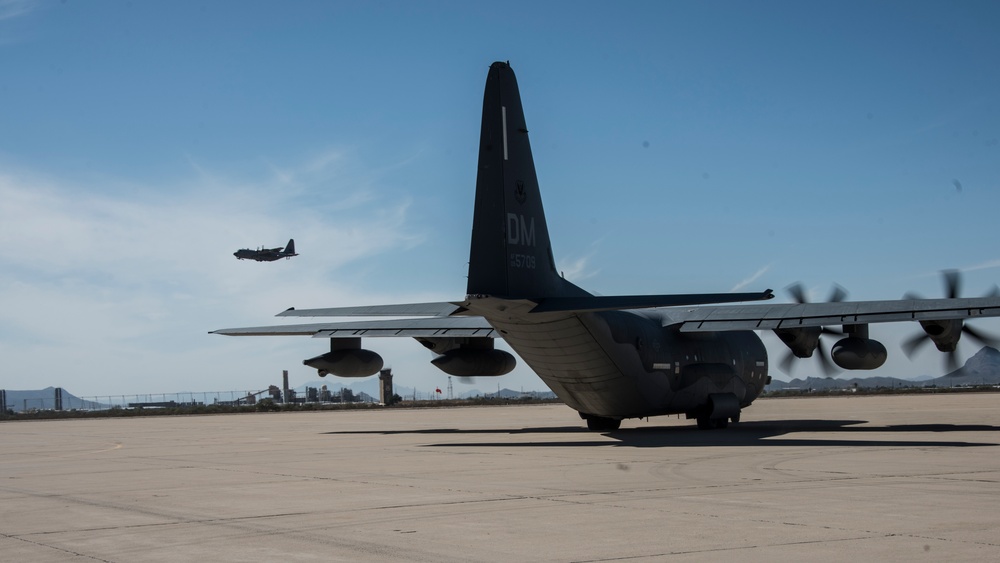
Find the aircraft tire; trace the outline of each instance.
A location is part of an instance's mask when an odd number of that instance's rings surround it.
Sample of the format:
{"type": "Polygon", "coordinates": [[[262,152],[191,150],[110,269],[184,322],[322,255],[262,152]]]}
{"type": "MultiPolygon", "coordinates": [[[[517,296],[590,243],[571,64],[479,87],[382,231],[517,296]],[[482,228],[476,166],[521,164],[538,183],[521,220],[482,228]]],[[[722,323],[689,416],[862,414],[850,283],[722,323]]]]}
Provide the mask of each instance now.
{"type": "Polygon", "coordinates": [[[729,419],[723,418],[710,418],[706,416],[700,416],[696,418],[698,428],[701,430],[724,429],[728,427],[729,419]]]}
{"type": "Polygon", "coordinates": [[[614,431],[619,429],[621,425],[621,420],[617,419],[587,415],[585,417],[587,424],[589,430],[601,432],[606,431],[614,431]]]}

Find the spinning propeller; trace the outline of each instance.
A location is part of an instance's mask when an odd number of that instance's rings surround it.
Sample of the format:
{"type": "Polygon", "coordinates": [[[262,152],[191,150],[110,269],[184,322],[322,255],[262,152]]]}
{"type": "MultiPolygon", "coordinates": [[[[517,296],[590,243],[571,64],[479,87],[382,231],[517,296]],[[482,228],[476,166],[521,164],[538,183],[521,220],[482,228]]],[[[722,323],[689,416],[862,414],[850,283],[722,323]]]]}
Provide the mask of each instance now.
{"type": "MultiPolygon", "coordinates": [[[[959,319],[943,321],[920,321],[923,331],[903,341],[901,347],[908,358],[912,359],[915,353],[928,341],[933,341],[938,349],[946,354],[944,362],[947,375],[961,368],[957,349],[958,341],[963,333],[975,342],[983,346],[1000,347],[1000,338],[969,326],[959,319]]],[[[957,270],[944,270],[942,274],[946,297],[950,299],[959,298],[961,293],[961,273],[957,270]]],[[[983,297],[1000,297],[1000,289],[995,286],[983,297]]],[[[918,300],[924,298],[912,292],[907,292],[903,298],[918,300]]]]}
{"type": "MultiPolygon", "coordinates": [[[[827,350],[822,341],[819,337],[823,335],[832,335],[843,336],[843,332],[825,327],[817,327],[814,333],[808,329],[794,329],[795,331],[780,332],[775,331],[778,336],[789,346],[789,350],[779,363],[779,368],[785,373],[791,375],[795,358],[804,357],[795,354],[788,339],[798,336],[805,337],[814,336],[816,340],[815,346],[809,350],[806,356],[813,355],[819,361],[822,372],[828,377],[837,373],[841,370],[833,363],[827,350]]],[[[804,287],[800,282],[796,282],[786,288],[796,303],[801,304],[809,303],[804,287]]],[[[848,295],[847,291],[835,283],[826,302],[842,302],[848,295]]]]}

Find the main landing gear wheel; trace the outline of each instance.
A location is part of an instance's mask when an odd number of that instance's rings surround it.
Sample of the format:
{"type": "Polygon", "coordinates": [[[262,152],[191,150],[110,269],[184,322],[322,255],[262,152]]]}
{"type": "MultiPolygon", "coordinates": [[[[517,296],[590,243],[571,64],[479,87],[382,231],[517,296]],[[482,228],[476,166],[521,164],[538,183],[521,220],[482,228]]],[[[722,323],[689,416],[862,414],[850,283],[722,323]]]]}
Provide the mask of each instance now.
{"type": "MultiPolygon", "coordinates": [[[[706,416],[700,416],[696,418],[698,428],[702,430],[719,429],[724,429],[728,427],[729,419],[725,418],[710,418],[706,416]]],[[[734,417],[732,422],[738,422],[739,416],[734,417]]]]}
{"type": "Polygon", "coordinates": [[[734,424],[740,421],[741,408],[738,398],[732,393],[709,394],[707,405],[691,413],[687,413],[687,418],[695,418],[699,429],[705,430],[712,429],[727,429],[730,419],[734,424]]]}
{"type": "Polygon", "coordinates": [[[614,431],[619,429],[621,425],[621,420],[617,419],[589,415],[585,415],[581,413],[581,417],[585,419],[589,430],[601,432],[606,431],[614,431]]]}
{"type": "Polygon", "coordinates": [[[729,420],[725,418],[718,418],[698,417],[697,422],[698,428],[703,430],[720,429],[724,429],[728,427],[729,420]]]}

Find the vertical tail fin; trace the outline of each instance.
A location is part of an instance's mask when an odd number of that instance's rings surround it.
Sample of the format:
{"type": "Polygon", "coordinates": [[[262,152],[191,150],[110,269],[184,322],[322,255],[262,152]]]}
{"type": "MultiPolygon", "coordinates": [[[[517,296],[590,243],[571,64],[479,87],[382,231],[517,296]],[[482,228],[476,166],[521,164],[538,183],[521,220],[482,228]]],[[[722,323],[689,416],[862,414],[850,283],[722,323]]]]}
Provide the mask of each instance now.
{"type": "Polygon", "coordinates": [[[296,255],[295,248],[294,239],[290,239],[287,244],[283,251],[283,254],[291,256],[292,255],[296,255]]]}
{"type": "Polygon", "coordinates": [[[491,65],[485,88],[468,284],[467,293],[512,298],[537,298],[588,295],[584,291],[564,280],[556,270],[515,75],[508,63],[496,62],[491,65]]]}

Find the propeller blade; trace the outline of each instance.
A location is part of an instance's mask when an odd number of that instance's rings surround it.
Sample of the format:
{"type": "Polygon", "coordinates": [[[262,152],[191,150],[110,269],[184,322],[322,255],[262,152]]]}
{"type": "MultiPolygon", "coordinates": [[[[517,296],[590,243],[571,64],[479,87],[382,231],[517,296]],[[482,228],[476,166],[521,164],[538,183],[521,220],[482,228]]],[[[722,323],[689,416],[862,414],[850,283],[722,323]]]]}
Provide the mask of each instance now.
{"type": "Polygon", "coordinates": [[[786,289],[791,295],[794,301],[799,304],[803,304],[808,303],[804,287],[800,282],[795,282],[787,287],[786,289]]]}
{"type": "Polygon", "coordinates": [[[997,349],[1000,344],[1000,337],[992,335],[981,330],[975,329],[965,324],[962,329],[963,333],[968,335],[973,340],[983,346],[989,346],[997,349]]]}
{"type": "MultiPolygon", "coordinates": [[[[960,298],[962,291],[962,278],[960,270],[950,269],[941,272],[946,297],[950,299],[960,298]]],[[[972,328],[963,322],[961,332],[980,345],[1000,348],[1000,337],[972,328]]],[[[923,331],[902,342],[901,347],[909,358],[927,341],[932,339],[923,331]]],[[[951,373],[961,368],[960,360],[957,350],[957,338],[954,343],[954,350],[947,352],[944,360],[947,373],[951,373]]],[[[996,298],[1000,297],[1000,288],[994,285],[983,297],[996,298]]],[[[915,293],[908,292],[904,295],[904,299],[923,299],[915,293]]],[[[939,347],[952,347],[949,342],[939,343],[939,347]]]]}
{"type": "Polygon", "coordinates": [[[946,374],[950,374],[956,371],[960,368],[958,355],[957,351],[952,351],[945,354],[945,364],[946,374]]]}
{"type": "Polygon", "coordinates": [[[959,270],[942,270],[946,296],[950,299],[958,298],[961,292],[961,276],[959,270]]]}
{"type": "Polygon", "coordinates": [[[840,371],[830,358],[821,340],[817,348],[817,356],[824,374],[828,377],[834,375],[840,371]]]}
{"type": "MultiPolygon", "coordinates": [[[[830,376],[841,370],[832,362],[821,341],[819,341],[814,351],[818,350],[818,360],[824,375],[830,376]]],[[[801,304],[809,303],[806,291],[801,282],[796,282],[786,287],[786,289],[796,303],[801,304]]],[[[848,291],[838,284],[834,284],[827,302],[841,302],[847,297],[848,291]]],[[[780,370],[790,375],[796,356],[790,352],[780,361],[780,370]]],[[[843,331],[825,327],[821,327],[820,334],[843,336],[843,331]]]]}
{"type": "Polygon", "coordinates": [[[920,332],[902,342],[901,347],[908,358],[912,358],[918,349],[925,343],[931,339],[927,334],[920,332]]]}
{"type": "Polygon", "coordinates": [[[831,293],[827,300],[827,302],[835,303],[844,301],[848,295],[847,290],[838,284],[834,283],[832,288],[831,293]]]}
{"type": "Polygon", "coordinates": [[[788,375],[792,375],[792,368],[794,364],[795,357],[792,352],[789,351],[782,359],[779,364],[780,370],[788,375]]]}

